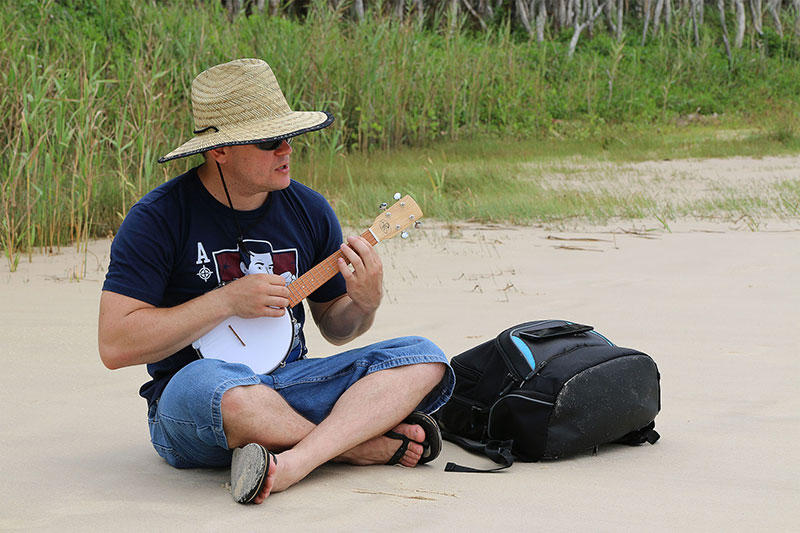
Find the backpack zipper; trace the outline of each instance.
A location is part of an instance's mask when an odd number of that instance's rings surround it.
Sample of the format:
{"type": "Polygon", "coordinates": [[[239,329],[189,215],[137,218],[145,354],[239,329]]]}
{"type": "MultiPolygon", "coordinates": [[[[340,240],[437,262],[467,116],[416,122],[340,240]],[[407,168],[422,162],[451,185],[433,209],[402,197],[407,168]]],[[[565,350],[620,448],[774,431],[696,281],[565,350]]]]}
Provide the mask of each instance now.
{"type": "Polygon", "coordinates": [[[460,372],[462,372],[473,378],[473,380],[477,383],[482,375],[481,372],[465,365],[454,359],[451,362],[451,366],[455,368],[458,367],[460,372]]]}
{"type": "MultiPolygon", "coordinates": [[[[524,377],[519,377],[515,376],[520,382],[520,387],[536,375],[553,360],[560,358],[569,354],[580,348],[587,347],[584,345],[578,345],[580,346],[575,346],[564,352],[555,355],[547,359],[540,364],[537,363],[535,367],[530,374],[524,377]]],[[[495,342],[502,355],[507,367],[513,374],[514,370],[508,358],[508,355],[504,349],[498,338],[496,338],[495,342]]],[[[586,332],[586,334],[593,334],[598,337],[599,337],[610,346],[615,346],[611,341],[601,334],[593,330],[586,332]]],[[[510,336],[517,331],[524,329],[524,325],[511,330],[508,335],[510,336]]]]}
{"type": "Polygon", "coordinates": [[[578,345],[580,346],[575,346],[564,352],[555,355],[546,360],[540,365],[538,367],[536,373],[537,374],[544,368],[552,361],[554,360],[570,354],[578,349],[588,347],[584,345],[578,345]]]}
{"type": "Polygon", "coordinates": [[[599,337],[609,344],[609,346],[615,346],[611,341],[601,334],[593,330],[587,332],[595,335],[599,337]]]}
{"type": "MultiPolygon", "coordinates": [[[[517,375],[513,366],[509,358],[509,355],[503,347],[498,336],[495,339],[495,344],[499,351],[508,369],[519,382],[521,386],[534,377],[551,358],[545,361],[540,365],[536,360],[532,349],[531,353],[534,363],[530,373],[525,376],[517,375]]],[[[529,327],[537,321],[523,323],[510,329],[508,333],[510,338],[516,333],[529,327]]],[[[525,355],[515,346],[515,347],[525,359],[525,355]]],[[[558,322],[554,320],[542,321],[545,322],[558,322]]],[[[610,343],[604,336],[603,339],[610,343]]],[[[512,344],[515,344],[512,338],[511,340],[512,344]]],[[[529,364],[526,357],[526,362],[529,364]]]]}

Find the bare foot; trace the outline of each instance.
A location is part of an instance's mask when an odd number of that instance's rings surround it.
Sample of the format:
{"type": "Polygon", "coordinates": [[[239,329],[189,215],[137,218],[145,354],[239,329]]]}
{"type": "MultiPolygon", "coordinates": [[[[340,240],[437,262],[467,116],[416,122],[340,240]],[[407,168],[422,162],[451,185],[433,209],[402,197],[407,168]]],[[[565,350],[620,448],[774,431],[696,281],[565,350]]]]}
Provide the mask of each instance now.
{"type": "MultiPolygon", "coordinates": [[[[305,463],[295,450],[291,449],[276,455],[275,461],[270,460],[267,476],[264,486],[257,496],[251,502],[260,505],[270,494],[283,491],[304,478],[310,473],[309,465],[305,463]]],[[[334,462],[342,462],[357,465],[385,464],[390,460],[402,444],[402,440],[381,435],[363,443],[334,459],[334,462]]],[[[399,464],[408,467],[416,466],[424,450],[420,443],[425,439],[425,432],[420,425],[400,424],[392,430],[411,439],[399,464]]]]}
{"type": "Polygon", "coordinates": [[[292,450],[288,450],[276,455],[275,462],[271,462],[268,472],[267,479],[260,493],[251,501],[256,504],[262,503],[270,494],[280,492],[287,489],[307,476],[311,470],[297,457],[297,453],[292,450]]]}
{"type": "MultiPolygon", "coordinates": [[[[390,460],[402,444],[401,440],[388,437],[384,435],[380,435],[355,447],[334,459],[334,462],[342,462],[361,466],[365,465],[384,464],[390,460]]],[[[411,439],[406,451],[399,464],[408,467],[416,466],[424,450],[420,443],[425,439],[425,433],[421,426],[415,424],[411,425],[402,423],[392,430],[396,433],[401,434],[411,439]]]]}
{"type": "Polygon", "coordinates": [[[278,469],[276,462],[271,455],[268,455],[269,464],[267,474],[267,478],[261,491],[255,497],[251,502],[255,504],[261,504],[273,490],[274,484],[278,469]]]}

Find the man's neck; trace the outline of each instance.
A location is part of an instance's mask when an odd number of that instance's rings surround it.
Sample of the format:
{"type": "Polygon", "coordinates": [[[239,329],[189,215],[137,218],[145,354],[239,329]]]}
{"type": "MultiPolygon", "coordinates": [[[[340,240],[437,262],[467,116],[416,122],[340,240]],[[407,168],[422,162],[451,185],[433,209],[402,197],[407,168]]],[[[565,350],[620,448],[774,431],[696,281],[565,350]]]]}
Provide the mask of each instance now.
{"type": "MultiPolygon", "coordinates": [[[[229,177],[225,177],[225,181],[233,208],[242,211],[248,211],[256,209],[263,205],[267,198],[268,192],[261,192],[253,194],[247,194],[239,190],[237,186],[236,180],[229,177]]],[[[207,161],[198,168],[197,173],[202,184],[211,195],[218,201],[227,207],[230,207],[216,164],[207,161]]]]}

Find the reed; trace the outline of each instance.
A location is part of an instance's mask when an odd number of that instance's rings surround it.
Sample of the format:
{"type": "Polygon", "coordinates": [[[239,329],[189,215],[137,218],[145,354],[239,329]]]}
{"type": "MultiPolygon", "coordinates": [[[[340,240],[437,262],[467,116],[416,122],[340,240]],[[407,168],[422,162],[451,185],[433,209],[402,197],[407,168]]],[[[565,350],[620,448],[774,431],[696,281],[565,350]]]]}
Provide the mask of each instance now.
{"type": "MultiPolygon", "coordinates": [[[[330,129],[298,139],[299,179],[326,192],[348,220],[366,216],[373,211],[376,190],[391,189],[389,176],[421,194],[428,217],[528,221],[577,213],[626,213],[622,207],[590,207],[591,198],[560,200],[507,176],[498,176],[489,195],[484,172],[500,172],[472,159],[473,170],[460,173],[435,156],[415,170],[419,180],[393,175],[390,166],[354,173],[354,154],[369,160],[404,147],[423,148],[459,142],[474,148],[473,139],[600,141],[599,150],[619,142],[621,125],[653,135],[682,115],[722,113],[730,124],[751,127],[797,111],[796,80],[800,78],[800,62],[789,52],[736,49],[736,69],[728,69],[728,58],[707,38],[698,46],[687,44],[692,36],[669,31],[639,47],[636,35],[620,44],[605,35],[584,40],[571,60],[565,59],[569,36],[546,43],[531,43],[501,24],[477,35],[443,23],[432,26],[456,29],[432,30],[411,20],[401,24],[388,17],[372,16],[360,24],[344,22],[331,10],[313,10],[304,22],[266,16],[238,17],[231,24],[217,2],[140,2],[133,0],[18,0],[0,9],[0,245],[12,271],[22,256],[38,247],[49,251],[71,243],[84,249],[87,238],[112,234],[132,204],[148,190],[197,163],[197,158],[158,166],[156,159],[192,134],[188,95],[192,78],[206,67],[238,57],[260,57],[270,62],[293,108],[326,108],[338,118],[330,129]],[[530,209],[531,197],[541,198],[541,207],[530,209]]],[[[783,122],[770,133],[786,150],[797,149],[796,127],[783,122]]],[[[510,143],[495,142],[502,153],[510,143]]]]}

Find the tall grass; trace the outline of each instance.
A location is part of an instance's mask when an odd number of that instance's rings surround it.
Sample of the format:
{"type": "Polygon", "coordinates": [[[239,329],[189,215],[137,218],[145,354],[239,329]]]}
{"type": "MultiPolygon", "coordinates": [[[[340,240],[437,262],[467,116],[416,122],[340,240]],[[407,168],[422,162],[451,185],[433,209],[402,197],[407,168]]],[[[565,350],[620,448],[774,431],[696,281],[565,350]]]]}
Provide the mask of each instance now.
{"type": "Polygon", "coordinates": [[[337,214],[350,226],[362,224],[376,215],[379,203],[390,199],[395,192],[413,194],[427,216],[448,220],[467,220],[486,222],[569,224],[587,222],[607,223],[612,218],[647,218],[667,221],[682,217],[706,217],[734,220],[744,216],[754,219],[798,219],[800,215],[800,180],[742,182],[729,187],[711,177],[669,172],[666,166],[648,181],[631,181],[631,164],[642,161],[667,159],[797,154],[800,150],[800,138],[786,144],[773,141],[771,129],[765,128],[721,140],[715,128],[664,127],[658,136],[648,127],[635,132],[625,126],[609,127],[603,133],[614,139],[539,139],[499,140],[487,138],[438,143],[434,146],[401,149],[388,153],[342,155],[322,191],[333,200],[337,214]],[[685,186],[695,192],[677,192],[665,198],[664,191],[682,191],[685,186]],[[696,190],[696,180],[706,180],[704,188],[696,190]],[[666,182],[658,186],[658,177],[666,182]]]}
{"type": "MultiPolygon", "coordinates": [[[[112,234],[132,204],[148,190],[198,162],[193,159],[158,166],[156,160],[192,134],[189,93],[192,78],[207,67],[239,57],[259,57],[269,61],[294,109],[329,109],[338,119],[330,129],[298,139],[303,181],[330,194],[342,207],[355,184],[343,163],[345,154],[374,152],[477,137],[598,139],[614,124],[633,124],[654,130],[681,115],[723,113],[734,122],[749,124],[796,113],[800,61],[784,49],[737,50],[734,69],[708,33],[700,47],[691,46],[691,37],[676,30],[641,48],[634,37],[620,45],[604,36],[584,40],[572,60],[565,59],[568,35],[542,45],[521,40],[506,25],[476,36],[465,32],[433,32],[410,22],[404,25],[372,16],[361,24],[342,23],[329,10],[314,10],[304,23],[264,16],[240,17],[230,24],[218,3],[172,2],[158,3],[118,0],[18,0],[0,9],[0,245],[13,269],[21,255],[38,247],[53,249],[70,242],[78,246],[90,236],[112,234]]],[[[430,166],[424,179],[434,184],[438,199],[427,208],[428,216],[488,216],[496,206],[482,203],[477,186],[430,166]],[[448,197],[471,209],[450,210],[448,197]]],[[[791,146],[796,128],[777,126],[773,134],[791,146]]],[[[367,214],[367,204],[352,198],[350,215],[367,214]]],[[[517,190],[511,179],[507,193],[517,190]]]]}

